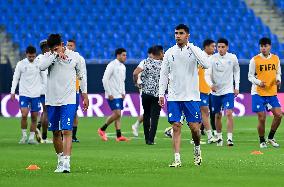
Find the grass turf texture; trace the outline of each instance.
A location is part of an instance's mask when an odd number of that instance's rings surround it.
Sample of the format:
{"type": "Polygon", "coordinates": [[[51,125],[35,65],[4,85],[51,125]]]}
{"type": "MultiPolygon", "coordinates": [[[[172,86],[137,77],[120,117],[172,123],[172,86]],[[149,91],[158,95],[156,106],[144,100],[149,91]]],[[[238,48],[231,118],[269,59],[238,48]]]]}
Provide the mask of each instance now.
{"type": "MultiPolygon", "coordinates": [[[[116,142],[114,138],[110,138],[108,142],[102,142],[97,133],[97,129],[104,123],[104,118],[79,118],[78,137],[81,143],[74,143],[71,160],[71,174],[53,173],[57,163],[57,159],[52,144],[28,145],[19,145],[18,142],[21,136],[20,127],[20,119],[14,118],[0,118],[0,187],[13,186],[53,186],[57,185],[64,186],[100,186],[104,187],[117,186],[132,187],[158,186],[162,187],[171,186],[179,186],[181,187],[190,186],[284,186],[283,170],[284,166],[284,152],[282,147],[278,149],[271,147],[261,150],[265,154],[261,155],[251,155],[250,153],[255,150],[260,150],[256,128],[257,121],[257,117],[244,117],[235,119],[234,147],[216,147],[216,144],[210,145],[202,145],[202,153],[203,161],[202,166],[198,167],[193,165],[193,145],[189,144],[190,134],[188,127],[183,125],[181,156],[183,166],[180,168],[169,168],[168,165],[173,159],[171,144],[171,140],[163,135],[164,129],[169,126],[165,118],[161,118],[159,124],[156,142],[158,144],[152,146],[144,144],[141,125],[139,138],[134,138],[129,142],[116,142]],[[36,164],[42,169],[31,171],[24,169],[32,164],[36,164]]],[[[122,117],[122,130],[124,135],[128,137],[132,137],[131,126],[137,118],[122,117]]],[[[283,136],[284,132],[284,128],[280,126],[279,130],[275,136],[281,146],[284,146],[283,136]]],[[[266,136],[268,134],[271,121],[271,117],[268,117],[267,122],[266,136]]],[[[107,128],[107,132],[115,135],[114,126],[107,128]]],[[[222,135],[226,140],[226,133],[222,135]]],[[[51,138],[50,132],[47,137],[51,138]]],[[[202,136],[204,142],[206,137],[202,136]]]]}

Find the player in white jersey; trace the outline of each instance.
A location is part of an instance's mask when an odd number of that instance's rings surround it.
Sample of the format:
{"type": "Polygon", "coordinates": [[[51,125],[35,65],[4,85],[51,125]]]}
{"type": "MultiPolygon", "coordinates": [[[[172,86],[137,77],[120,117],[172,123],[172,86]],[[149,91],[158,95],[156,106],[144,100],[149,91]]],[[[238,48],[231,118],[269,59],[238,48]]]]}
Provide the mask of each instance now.
{"type": "Polygon", "coordinates": [[[185,115],[187,123],[190,128],[194,142],[194,165],[201,165],[202,159],[200,145],[200,127],[201,117],[199,104],[200,98],[198,71],[198,63],[205,69],[209,67],[209,65],[206,57],[201,49],[188,42],[189,36],[189,29],[185,24],[180,24],[175,29],[175,38],[177,44],[166,51],[162,65],[160,74],[159,89],[159,104],[163,107],[165,103],[164,95],[167,88],[168,88],[168,100],[167,104],[168,112],[168,121],[173,127],[173,142],[174,156],[175,158],[173,163],[168,166],[173,167],[181,167],[180,151],[181,135],[181,130],[183,114],[185,115]]]}
{"type": "Polygon", "coordinates": [[[121,110],[123,110],[123,100],[125,97],[125,85],[126,69],[124,64],[126,60],[126,50],[123,48],[119,48],[115,50],[115,53],[116,59],[110,62],[107,66],[105,70],[104,75],[102,80],[105,91],[105,96],[112,111],[112,115],[107,118],[105,123],[102,127],[98,129],[98,134],[104,142],[108,140],[107,136],[105,132],[107,128],[110,124],[114,122],[115,123],[116,133],[117,136],[116,141],[128,141],[129,139],[121,135],[121,110]]]}
{"type": "MultiPolygon", "coordinates": [[[[45,98],[47,82],[47,70],[43,71],[41,71],[41,90],[40,101],[42,105],[43,109],[43,111],[41,114],[40,120],[38,123],[36,131],[36,137],[38,142],[41,143],[53,143],[52,140],[47,139],[48,120],[47,119],[47,111],[45,103],[45,98]],[[42,132],[40,132],[41,128],[42,126],[42,132]]],[[[40,59],[44,56],[44,54],[50,51],[48,46],[47,44],[47,40],[42,40],[40,43],[40,47],[42,54],[39,54],[36,58],[35,60],[40,62],[45,63],[45,62],[40,59]]]]}
{"type": "MultiPolygon", "coordinates": [[[[141,87],[142,83],[141,78],[141,73],[138,74],[138,77],[137,82],[134,78],[134,73],[135,75],[138,70],[137,69],[140,65],[140,67],[143,66],[145,60],[148,60],[146,59],[142,60],[134,71],[133,74],[133,80],[135,85],[139,90],[140,97],[140,101],[142,104],[142,100],[141,96],[142,92],[141,87]]],[[[135,123],[132,126],[132,131],[134,136],[138,138],[139,126],[143,121],[143,113],[142,115],[140,111],[140,114],[137,119],[135,123]]],[[[147,52],[148,54],[148,58],[152,58],[153,57],[152,52],[152,47],[150,47],[147,52]]]]}
{"type": "Polygon", "coordinates": [[[18,62],[14,73],[13,78],[11,90],[11,99],[15,101],[15,91],[19,82],[19,95],[20,99],[19,100],[20,108],[22,116],[21,122],[22,136],[21,140],[18,142],[21,144],[29,143],[30,144],[37,144],[37,141],[34,139],[38,114],[40,110],[40,92],[39,88],[41,87],[41,72],[39,68],[39,64],[35,61],[36,55],[36,48],[32,46],[28,46],[26,49],[26,58],[18,62]],[[31,122],[29,139],[27,141],[27,118],[30,111],[31,113],[31,122]]]}
{"type": "MultiPolygon", "coordinates": [[[[80,141],[78,140],[76,134],[77,136],[78,120],[78,116],[76,111],[76,115],[74,121],[72,135],[72,142],[77,142],[77,143],[80,141]]],[[[78,79],[76,79],[76,103],[77,109],[78,111],[79,103],[79,92],[80,84],[78,79]]],[[[76,50],[76,41],[74,40],[68,40],[67,45],[66,44],[67,49],[74,51],[76,50]]],[[[80,57],[81,61],[80,61],[82,66],[85,67],[82,69],[87,69],[85,68],[86,66],[85,60],[80,54],[80,57]]],[[[84,72],[85,74],[87,73],[85,72],[84,72]]]]}
{"type": "Polygon", "coordinates": [[[81,88],[84,106],[83,110],[88,109],[89,102],[87,92],[87,83],[86,76],[80,62],[80,57],[77,53],[65,48],[59,34],[50,34],[47,40],[47,44],[52,52],[45,54],[46,62],[40,64],[40,69],[44,70],[48,69],[47,86],[46,101],[49,125],[49,130],[53,132],[53,139],[54,147],[58,157],[58,162],[56,172],[70,173],[70,160],[72,144],[72,130],[76,109],[76,74],[81,81],[81,88]]]}
{"type": "Polygon", "coordinates": [[[206,72],[206,80],[212,91],[212,106],[211,110],[215,115],[216,126],[217,132],[217,146],[223,146],[222,129],[222,115],[221,110],[224,110],[227,117],[227,146],[233,146],[233,117],[234,99],[239,93],[240,71],[237,57],[233,54],[228,52],[228,42],[225,38],[220,38],[217,42],[217,48],[218,52],[210,57],[210,68],[206,72]]]}

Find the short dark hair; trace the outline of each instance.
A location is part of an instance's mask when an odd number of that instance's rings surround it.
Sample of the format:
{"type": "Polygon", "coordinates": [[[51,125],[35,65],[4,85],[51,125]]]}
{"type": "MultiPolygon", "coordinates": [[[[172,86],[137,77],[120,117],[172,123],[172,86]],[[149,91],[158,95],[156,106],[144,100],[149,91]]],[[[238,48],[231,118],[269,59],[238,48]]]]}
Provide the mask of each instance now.
{"type": "Polygon", "coordinates": [[[47,44],[47,40],[45,39],[46,40],[41,40],[40,43],[40,48],[42,51],[47,48],[49,48],[47,44]]]}
{"type": "Polygon", "coordinates": [[[156,45],[152,47],[152,53],[154,56],[161,55],[159,54],[163,53],[163,47],[160,45],[156,45]]]}
{"type": "Polygon", "coordinates": [[[181,30],[181,29],[185,30],[185,31],[188,35],[189,31],[189,27],[187,25],[183,24],[180,24],[176,26],[175,29],[176,30],[181,30]]]}
{"type": "Polygon", "coordinates": [[[71,42],[75,44],[76,44],[76,41],[74,39],[70,39],[66,42],[71,42]]]}
{"type": "Polygon", "coordinates": [[[48,36],[47,43],[48,47],[51,48],[55,47],[56,46],[61,45],[62,41],[61,36],[60,34],[51,34],[48,36]]]}
{"type": "Polygon", "coordinates": [[[267,37],[262,37],[259,41],[259,45],[264,45],[268,44],[271,45],[271,39],[267,37]]]}
{"type": "Polygon", "coordinates": [[[207,39],[203,41],[203,48],[206,48],[204,47],[209,46],[213,43],[215,43],[215,41],[211,39],[207,39]]]}
{"type": "Polygon", "coordinates": [[[148,48],[147,52],[148,54],[152,54],[153,48],[153,46],[152,46],[148,48]]]}
{"type": "Polygon", "coordinates": [[[36,48],[34,46],[30,45],[26,48],[26,54],[35,54],[36,52],[36,48]]]}
{"type": "Polygon", "coordinates": [[[223,38],[219,38],[217,42],[217,44],[220,43],[224,43],[227,47],[229,44],[229,43],[227,39],[223,38]]]}
{"type": "Polygon", "coordinates": [[[115,51],[115,56],[122,54],[124,52],[125,52],[127,51],[123,48],[117,48],[115,51]]]}

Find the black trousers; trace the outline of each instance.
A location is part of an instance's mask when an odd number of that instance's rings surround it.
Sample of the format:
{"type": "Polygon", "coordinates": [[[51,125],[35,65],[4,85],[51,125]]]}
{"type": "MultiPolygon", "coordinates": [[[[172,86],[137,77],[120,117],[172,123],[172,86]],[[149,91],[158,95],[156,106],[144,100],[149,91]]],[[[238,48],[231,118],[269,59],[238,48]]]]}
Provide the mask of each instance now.
{"type": "Polygon", "coordinates": [[[145,139],[146,143],[154,143],[154,139],[156,134],[160,112],[161,108],[158,102],[159,100],[159,98],[151,95],[145,94],[142,93],[142,104],[144,111],[143,119],[143,123],[145,139]]]}

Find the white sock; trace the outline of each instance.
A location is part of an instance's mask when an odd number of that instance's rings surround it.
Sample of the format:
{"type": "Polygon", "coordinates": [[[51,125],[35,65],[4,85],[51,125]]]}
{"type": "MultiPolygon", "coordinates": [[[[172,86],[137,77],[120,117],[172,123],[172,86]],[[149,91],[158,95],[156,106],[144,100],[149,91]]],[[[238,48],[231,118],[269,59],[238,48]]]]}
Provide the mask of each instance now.
{"type": "Polygon", "coordinates": [[[213,134],[216,136],[217,135],[217,131],[215,130],[213,130],[213,134]]]}
{"type": "Polygon", "coordinates": [[[175,161],[180,161],[180,153],[176,153],[174,155],[175,157],[175,161]]]}
{"type": "Polygon", "coordinates": [[[60,162],[62,158],[63,154],[63,152],[57,154],[58,162],[60,162]]]}
{"type": "Polygon", "coordinates": [[[227,133],[227,139],[233,140],[233,133],[227,133]]]}
{"type": "Polygon", "coordinates": [[[134,123],[134,127],[137,128],[138,128],[139,124],[140,124],[138,120],[134,123]]]}
{"type": "Polygon", "coordinates": [[[29,139],[32,140],[34,139],[35,133],[36,132],[30,132],[30,134],[29,139]]]}
{"type": "Polygon", "coordinates": [[[217,138],[219,139],[223,139],[222,136],[222,131],[221,133],[217,133],[217,138]]]}
{"type": "Polygon", "coordinates": [[[22,135],[23,137],[27,137],[27,129],[22,129],[22,135]]]}
{"type": "Polygon", "coordinates": [[[194,151],[196,151],[199,155],[200,153],[200,145],[198,146],[194,146],[194,151]]]}
{"type": "Polygon", "coordinates": [[[206,132],[208,139],[212,138],[212,131],[211,130],[207,130],[206,132]]]}

